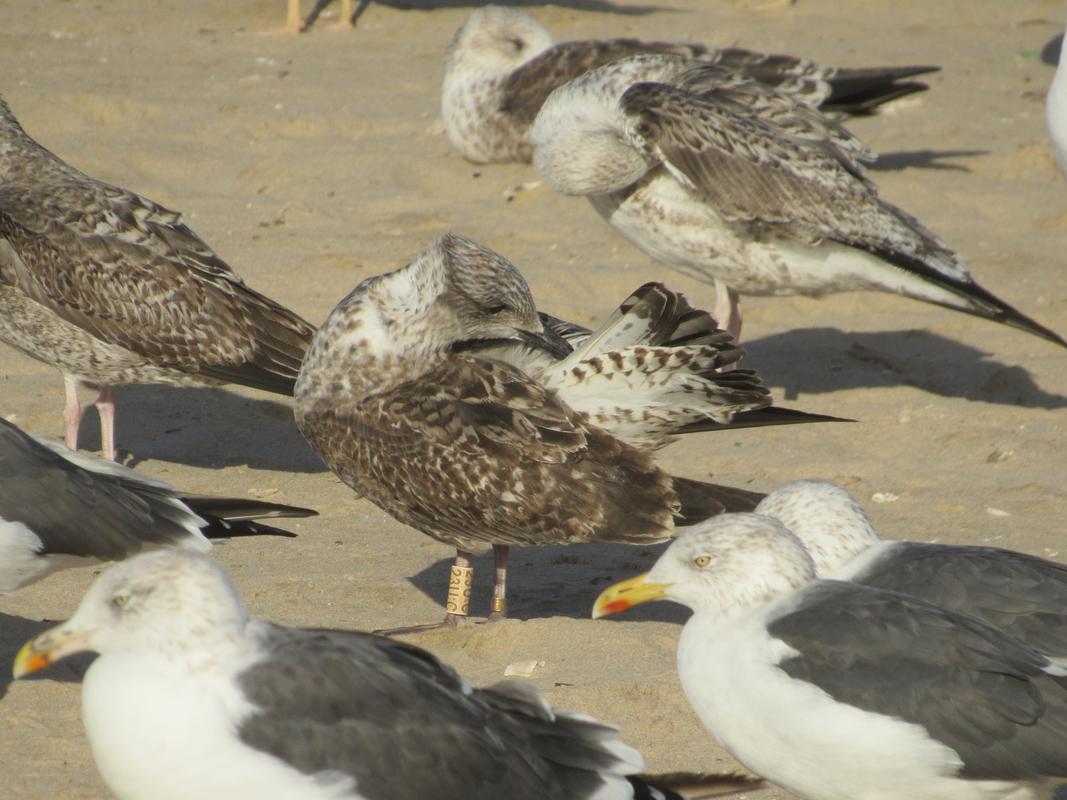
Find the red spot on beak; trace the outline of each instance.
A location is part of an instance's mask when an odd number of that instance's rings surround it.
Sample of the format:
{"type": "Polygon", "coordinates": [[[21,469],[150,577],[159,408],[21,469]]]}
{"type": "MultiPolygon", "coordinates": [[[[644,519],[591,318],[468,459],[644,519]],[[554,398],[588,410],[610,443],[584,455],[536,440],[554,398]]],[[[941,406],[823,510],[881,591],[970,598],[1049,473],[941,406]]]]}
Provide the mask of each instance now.
{"type": "Polygon", "coordinates": [[[631,608],[631,604],[627,599],[619,598],[608,602],[601,607],[600,611],[602,615],[605,615],[621,613],[631,608]]]}

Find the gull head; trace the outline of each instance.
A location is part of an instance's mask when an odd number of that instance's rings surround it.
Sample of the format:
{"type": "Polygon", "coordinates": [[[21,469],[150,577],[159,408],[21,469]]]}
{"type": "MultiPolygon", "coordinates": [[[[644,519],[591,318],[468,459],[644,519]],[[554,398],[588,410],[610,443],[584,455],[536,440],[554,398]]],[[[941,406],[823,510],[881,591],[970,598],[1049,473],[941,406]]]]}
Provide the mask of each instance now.
{"type": "Polygon", "coordinates": [[[554,45],[551,35],[545,27],[527,14],[517,9],[493,5],[488,5],[472,12],[456,33],[448,49],[446,60],[446,73],[472,73],[484,77],[502,77],[554,45]]]}
{"type": "Polygon", "coordinates": [[[697,612],[710,612],[721,618],[737,616],[800,588],[815,579],[814,563],[801,542],[776,519],[757,514],[737,513],[719,516],[684,531],[667,549],[648,573],[609,587],[598,597],[593,610],[594,618],[624,611],[634,605],[658,599],[672,600],[697,612]]]}
{"type": "Polygon", "coordinates": [[[243,604],[222,568],[205,555],[184,550],[164,549],[135,556],[105,571],[92,585],[73,616],[66,622],[45,632],[22,647],[15,660],[14,673],[16,678],[41,670],[65,656],[90,650],[104,655],[155,652],[177,660],[191,653],[209,652],[218,644],[240,638],[249,619],[243,604]]]}
{"type": "Polygon", "coordinates": [[[826,481],[800,480],[783,485],[769,494],[757,506],[756,513],[776,518],[801,540],[813,559],[818,575],[825,575],[854,558],[880,540],[864,509],[845,489],[826,481]]]}

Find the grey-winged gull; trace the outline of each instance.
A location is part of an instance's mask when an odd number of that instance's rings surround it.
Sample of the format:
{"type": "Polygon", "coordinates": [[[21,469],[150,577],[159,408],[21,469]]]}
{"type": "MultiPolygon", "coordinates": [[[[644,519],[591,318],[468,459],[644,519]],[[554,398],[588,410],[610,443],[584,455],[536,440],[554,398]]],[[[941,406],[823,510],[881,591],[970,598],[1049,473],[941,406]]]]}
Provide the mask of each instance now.
{"type": "Polygon", "coordinates": [[[314,510],[250,499],[180,494],[165,483],[115,463],[77,453],[61,445],[27,435],[12,424],[0,419],[0,592],[11,592],[60,569],[126,558],[148,547],[174,546],[205,552],[211,547],[209,539],[274,531],[248,522],[255,519],[315,516],[314,510]]]}
{"type": "Polygon", "coordinates": [[[448,233],[406,267],[363,281],[332,311],[312,342],[297,380],[295,412],[298,427],[321,458],[348,485],[405,524],[457,549],[443,624],[454,624],[469,611],[472,551],[492,546],[497,560],[492,620],[506,615],[506,565],[509,547],[594,541],[652,543],[672,537],[676,521],[691,523],[727,509],[750,510],[763,495],[669,476],[648,455],[589,422],[558,395],[508,363],[466,352],[471,343],[519,340],[565,355],[570,347],[545,330],[525,280],[510,261],[467,239],[448,233]]]}
{"type": "Polygon", "coordinates": [[[928,88],[922,83],[903,79],[939,69],[928,66],[846,69],[830,67],[787,55],[770,55],[737,48],[715,49],[696,44],[650,41],[628,38],[572,41],[555,44],[548,29],[520,9],[490,5],[474,10],[457,31],[448,50],[442,94],[442,115],[448,140],[463,157],[473,162],[530,161],[532,150],[526,136],[542,104],[554,89],[594,68],[638,53],[666,53],[722,65],[794,94],[823,109],[866,113],[882,103],[928,88]]]}
{"type": "Polygon", "coordinates": [[[507,362],[555,393],[573,410],[585,415],[586,421],[643,450],[659,449],[683,433],[826,421],[842,421],[838,418],[771,406],[771,394],[754,371],[734,368],[746,353],[706,311],[692,307],[683,294],[660,283],[647,283],[633,292],[595,332],[539,311],[544,328],[557,334],[572,350],[562,356],[519,340],[469,343],[467,351],[507,362]]]}
{"type": "Polygon", "coordinates": [[[1015,551],[992,547],[938,544],[880,539],[861,505],[842,488],[825,481],[796,481],[775,489],[757,507],[756,512],[777,518],[802,541],[814,560],[818,575],[912,595],[933,603],[982,618],[1057,660],[1067,660],[1067,565],[1015,551]]]}
{"type": "Polygon", "coordinates": [[[1046,110],[1048,130],[1053,151],[1062,173],[1067,177],[1067,56],[1067,36],[1064,35],[1056,71],[1046,99],[1046,110]]]}
{"type": "MultiPolygon", "coordinates": [[[[425,650],[381,637],[356,632],[282,627],[250,618],[236,590],[219,565],[198,554],[169,550],[139,556],[105,571],[89,590],[72,619],[29,642],[15,659],[15,676],[32,673],[69,654],[89,650],[100,653],[85,675],[82,697],[83,722],[101,776],[119,800],[265,800],[503,800],[682,800],[675,792],[635,775],[643,769],[641,754],[618,739],[617,728],[582,714],[554,709],[532,685],[513,681],[477,689],[425,650]]],[[[724,774],[695,780],[699,797],[758,787],[753,780],[724,774]]]]}
{"type": "Polygon", "coordinates": [[[674,56],[633,56],[593,70],[554,91],[541,108],[529,137],[535,148],[534,164],[556,192],[584,196],[615,230],[658,261],[717,287],[716,320],[737,337],[741,327],[738,294],[818,296],[833,292],[867,290],[891,292],[1001,322],[1067,347],[1066,341],[978,286],[957,254],[915,218],[882,199],[860,163],[873,155],[841,125],[787,94],[721,67],[702,65],[674,56]]]}
{"type": "Polygon", "coordinates": [[[921,798],[925,800],[984,800],[1036,798],[1051,778],[1067,777],[1067,672],[1030,647],[985,622],[906,595],[847,582],[815,580],[814,564],[801,542],[778,521],[760,514],[737,514],[711,520],[681,535],[646,574],[607,589],[596,602],[594,617],[654,599],[669,599],[693,609],[678,642],[678,675],[691,704],[710,733],[747,768],[806,800],[921,798]]]}
{"type": "Polygon", "coordinates": [[[66,394],[66,443],[75,450],[81,410],[77,392],[80,383],[97,384],[104,454],[114,460],[114,401],[111,385],[126,383],[203,384],[235,383],[289,395],[304,352],[315,329],[299,316],[245,285],[244,281],[183,223],[180,215],[132,192],[91,178],[54,155],[25,133],[7,104],[0,98],[0,340],[59,369],[64,374],[66,394]]]}

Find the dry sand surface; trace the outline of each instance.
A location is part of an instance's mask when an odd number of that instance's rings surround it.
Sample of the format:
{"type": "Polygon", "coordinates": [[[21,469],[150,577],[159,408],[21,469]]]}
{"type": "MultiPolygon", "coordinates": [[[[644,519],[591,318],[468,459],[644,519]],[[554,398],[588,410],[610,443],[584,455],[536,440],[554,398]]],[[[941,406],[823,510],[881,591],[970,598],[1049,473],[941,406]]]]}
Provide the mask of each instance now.
{"type": "MultiPolygon", "coordinates": [[[[0,0],[0,89],[32,135],[80,169],[174,207],[247,281],[317,323],[361,279],[400,266],[445,229],[467,234],[509,256],[524,272],[542,309],[590,325],[646,280],[663,280],[708,307],[714,291],[652,261],[613,233],[584,201],[539,189],[505,203],[504,189],[535,176],[530,166],[473,166],[453,155],[443,135],[438,113],[444,49],[471,6],[456,0],[417,0],[414,9],[374,3],[351,33],[321,28],[301,37],[256,35],[283,22],[282,0],[34,0],[0,0]]],[[[1063,551],[1067,352],[1031,336],[967,316],[886,295],[854,294],[823,299],[752,299],[745,304],[749,357],[783,404],[858,419],[857,423],[695,435],[661,453],[665,465],[680,473],[766,491],[788,480],[811,476],[841,482],[865,503],[885,536],[1001,545],[1055,558],[1063,551]]],[[[1062,27],[1061,0],[797,0],[665,0],[660,10],[564,2],[529,9],[562,39],[614,35],[675,38],[795,53],[842,65],[936,63],[930,91],[849,126],[885,158],[873,175],[887,197],[919,217],[961,252],[982,284],[1049,326],[1067,334],[1067,186],[1056,171],[1044,134],[1043,97],[1053,72],[1037,53],[1062,27]]],[[[283,623],[368,629],[437,619],[451,552],[356,497],[325,470],[295,430],[286,400],[244,389],[176,389],[148,386],[119,389],[118,444],[137,468],[189,491],[255,496],[318,508],[322,516],[288,526],[299,538],[240,540],[216,549],[256,615],[283,623]]],[[[590,621],[590,604],[604,584],[648,568],[659,548],[579,546],[517,551],[513,556],[512,621],[426,634],[416,639],[479,684],[500,680],[511,662],[538,661],[531,679],[556,704],[615,721],[653,770],[731,768],[692,715],[676,680],[673,652],[683,609],[659,603],[618,620],[590,621]]],[[[107,798],[82,735],[77,684],[86,660],[54,667],[39,679],[11,684],[4,675],[17,644],[73,610],[96,571],[59,574],[0,602],[0,795],[25,800],[107,798]]],[[[57,372],[0,345],[0,414],[32,432],[61,436],[62,381],[57,372]]],[[[491,571],[485,557],[477,561],[474,612],[486,614],[491,571]]],[[[96,413],[88,413],[81,446],[99,448],[96,413]]]]}

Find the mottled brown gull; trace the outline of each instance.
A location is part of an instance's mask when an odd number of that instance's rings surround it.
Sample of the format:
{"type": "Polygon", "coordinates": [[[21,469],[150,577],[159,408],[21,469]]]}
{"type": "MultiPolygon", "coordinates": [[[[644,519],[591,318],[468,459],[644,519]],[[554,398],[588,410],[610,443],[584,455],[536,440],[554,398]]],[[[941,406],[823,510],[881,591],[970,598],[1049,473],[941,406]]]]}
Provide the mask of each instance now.
{"type": "Polygon", "coordinates": [[[633,56],[592,71],[556,90],[543,105],[531,133],[537,168],[557,192],[586,196],[600,215],[622,235],[662,263],[717,287],[716,319],[736,337],[741,327],[738,294],[818,296],[833,292],[867,290],[891,292],[1001,322],[1067,347],[1061,336],[1030,319],[977,284],[958,255],[915,218],[882,199],[860,163],[872,154],[845,129],[803,102],[731,71],[670,56],[633,56]]]}
{"type": "Polygon", "coordinates": [[[928,88],[925,84],[902,79],[938,69],[927,66],[844,69],[826,66],[793,56],[763,54],[737,48],[713,49],[697,44],[621,39],[586,40],[555,43],[546,27],[519,9],[490,5],[473,11],[456,33],[448,51],[442,94],[442,113],[446,134],[453,147],[465,158],[476,163],[531,160],[532,148],[526,136],[542,104],[554,89],[592,69],[627,56],[643,53],[671,54],[728,67],[757,80],[773,85],[824,109],[866,113],[885,102],[928,88]]]}
{"type": "Polygon", "coordinates": [[[509,261],[471,241],[448,233],[405,268],[365,280],[333,310],[313,340],[297,380],[295,409],[297,424],[313,448],[344,482],[404,523],[458,549],[444,624],[453,624],[468,611],[472,551],[493,546],[497,569],[492,619],[505,615],[506,561],[509,547],[595,541],[651,543],[672,537],[676,521],[693,522],[729,508],[748,509],[763,495],[673,478],[658,468],[649,456],[589,422],[556,394],[513,365],[467,352],[471,343],[520,339],[539,347],[568,349],[546,332],[524,279],[509,261]]]}
{"type": "Polygon", "coordinates": [[[746,767],[804,800],[896,800],[1030,800],[1051,797],[1054,779],[1067,777],[1067,672],[1047,657],[985,621],[904,594],[846,582],[815,579],[814,564],[801,542],[776,520],[759,514],[722,515],[680,535],[646,574],[609,588],[596,601],[594,617],[656,599],[669,599],[693,610],[680,635],[677,654],[679,677],[687,697],[709,732],[746,767]]]}
{"type": "Polygon", "coordinates": [[[81,382],[100,386],[99,408],[105,456],[115,459],[113,385],[125,383],[202,384],[234,383],[290,395],[302,357],[315,329],[297,315],[251,288],[183,223],[180,215],[132,192],[86,176],[27,136],[6,103],[0,98],[0,340],[61,370],[64,376],[67,402],[64,414],[68,447],[75,448],[82,409],[76,392],[81,382]]]}
{"type": "Polygon", "coordinates": [[[47,440],[32,437],[6,421],[0,419],[0,592],[11,592],[61,569],[123,559],[145,549],[172,546],[207,552],[211,546],[210,539],[262,533],[284,533],[249,521],[268,518],[315,516],[313,510],[252,499],[181,494],[163,482],[110,461],[81,454],[47,440]]]}
{"type": "Polygon", "coordinates": [[[30,641],[16,656],[15,677],[31,674],[68,655],[88,650],[100,653],[86,672],[82,694],[82,721],[101,777],[119,800],[563,800],[692,800],[759,788],[760,781],[733,775],[641,776],[643,757],[620,739],[617,728],[580,713],[553,708],[534,686],[513,680],[478,689],[424,649],[360,632],[282,627],[250,618],[236,590],[220,566],[200,555],[172,550],[138,556],[103,573],[89,590],[71,619],[30,641]]]}

